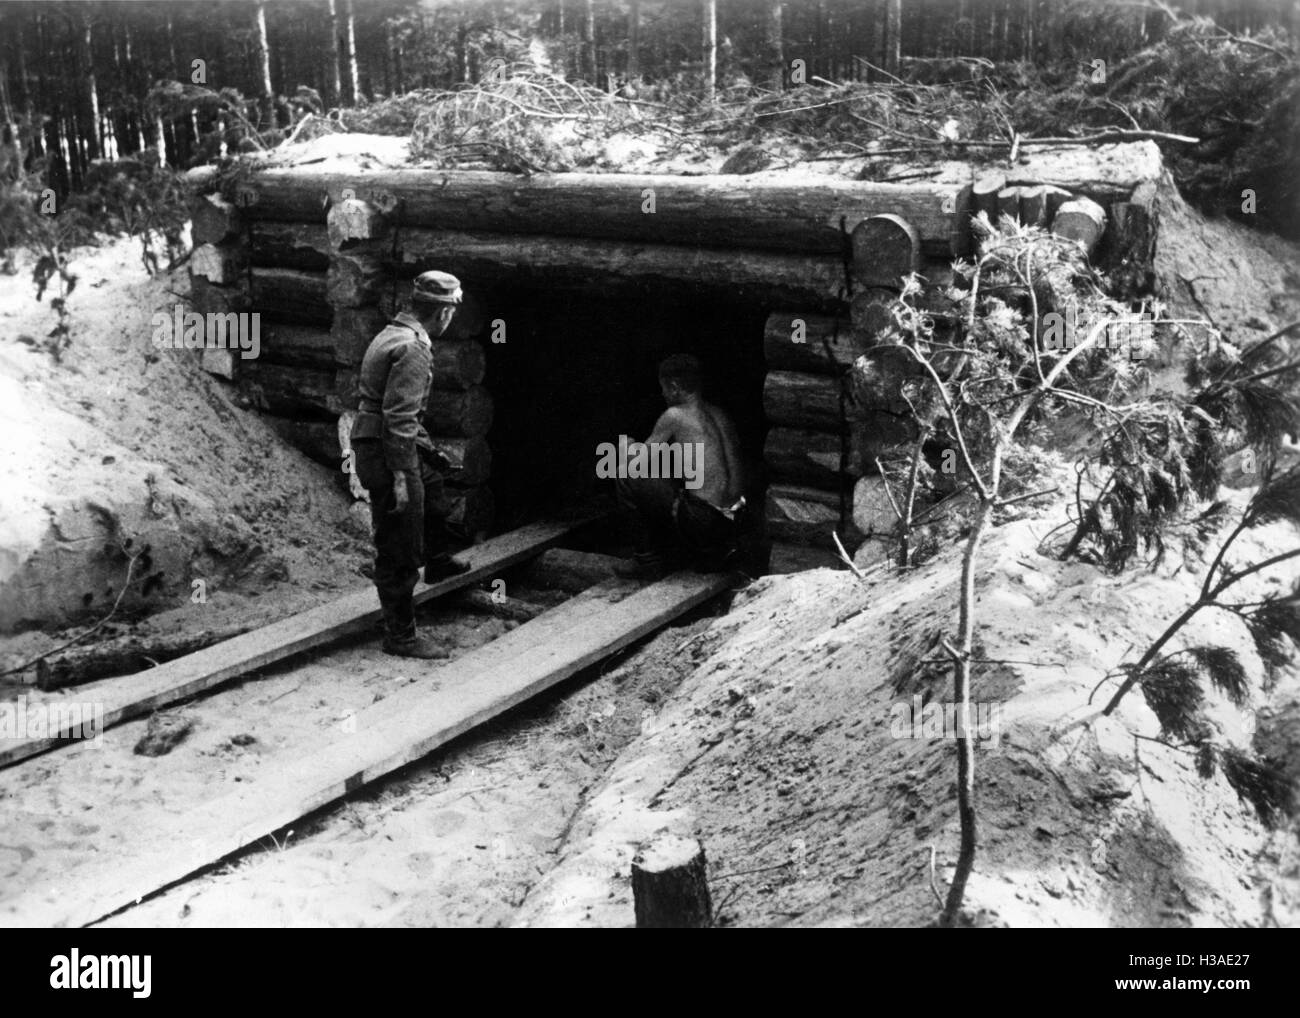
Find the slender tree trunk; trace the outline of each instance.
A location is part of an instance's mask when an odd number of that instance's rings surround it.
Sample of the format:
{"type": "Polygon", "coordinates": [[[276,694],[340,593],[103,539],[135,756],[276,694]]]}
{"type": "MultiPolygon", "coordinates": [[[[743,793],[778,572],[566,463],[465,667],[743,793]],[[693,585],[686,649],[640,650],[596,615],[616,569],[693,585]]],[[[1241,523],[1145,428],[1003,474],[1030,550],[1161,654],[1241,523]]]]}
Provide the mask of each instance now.
{"type": "Polygon", "coordinates": [[[595,15],[595,0],[584,0],[584,14],[582,38],[583,44],[583,64],[582,73],[588,82],[593,85],[597,84],[596,22],[595,15]]]}
{"type": "Polygon", "coordinates": [[[898,75],[900,70],[901,56],[901,0],[886,0],[884,15],[885,19],[883,36],[884,48],[883,56],[885,69],[889,74],[898,75]]]}
{"type": "Polygon", "coordinates": [[[328,0],[328,22],[330,42],[328,53],[328,62],[326,78],[328,85],[327,106],[341,107],[343,103],[341,69],[340,27],[336,0],[328,0]]]}
{"type": "Polygon", "coordinates": [[[98,92],[93,59],[93,35],[92,24],[88,14],[82,11],[78,37],[80,46],[78,56],[83,71],[85,99],[88,109],[88,119],[83,121],[79,131],[84,141],[87,160],[97,158],[102,150],[100,112],[98,92]]]}
{"type": "Polygon", "coordinates": [[[776,92],[782,91],[784,80],[783,17],[782,0],[766,0],[767,16],[765,20],[765,32],[767,79],[767,87],[776,92]]]}
{"type": "Polygon", "coordinates": [[[389,39],[389,48],[391,55],[394,94],[405,94],[403,39],[401,31],[396,25],[390,24],[388,29],[389,39]]]}
{"type": "Polygon", "coordinates": [[[1061,6],[1063,0],[1045,0],[1046,23],[1044,27],[1044,50],[1046,59],[1049,63],[1059,61],[1064,56],[1063,24],[1061,6]]]}
{"type": "Polygon", "coordinates": [[[958,918],[978,845],[974,792],[975,757],[970,705],[971,660],[974,650],[975,573],[979,549],[992,518],[996,488],[995,480],[992,496],[982,502],[964,553],[959,620],[959,654],[954,666],[954,696],[958,711],[958,737],[956,743],[958,758],[958,809],[960,825],[959,857],[943,911],[942,926],[952,927],[958,918]]]}
{"type": "Polygon", "coordinates": [[[32,150],[32,158],[40,158],[44,152],[44,140],[36,118],[33,91],[28,73],[24,48],[23,27],[20,21],[15,27],[15,36],[19,85],[21,92],[21,98],[29,144],[32,150]]]}
{"type": "Polygon", "coordinates": [[[465,16],[463,10],[459,16],[460,20],[456,33],[455,53],[456,57],[456,72],[459,76],[459,81],[468,83],[471,79],[470,72],[468,44],[468,26],[464,20],[465,16]]]}
{"type": "Polygon", "coordinates": [[[263,129],[275,126],[274,113],[274,94],[272,84],[270,61],[270,53],[265,16],[265,2],[258,0],[255,11],[254,27],[255,31],[254,38],[255,56],[257,63],[259,93],[263,114],[263,129]]]}
{"type": "Polygon", "coordinates": [[[353,7],[353,0],[343,0],[344,22],[344,42],[346,53],[346,61],[348,85],[352,105],[361,105],[361,97],[355,38],[355,23],[353,7]]]}
{"type": "Polygon", "coordinates": [[[628,44],[626,74],[629,83],[634,89],[638,84],[641,77],[640,62],[640,0],[630,0],[628,14],[628,44]]]}
{"type": "Polygon", "coordinates": [[[712,102],[715,96],[717,75],[717,33],[716,0],[702,0],[702,45],[703,67],[703,96],[706,102],[712,102]]]}

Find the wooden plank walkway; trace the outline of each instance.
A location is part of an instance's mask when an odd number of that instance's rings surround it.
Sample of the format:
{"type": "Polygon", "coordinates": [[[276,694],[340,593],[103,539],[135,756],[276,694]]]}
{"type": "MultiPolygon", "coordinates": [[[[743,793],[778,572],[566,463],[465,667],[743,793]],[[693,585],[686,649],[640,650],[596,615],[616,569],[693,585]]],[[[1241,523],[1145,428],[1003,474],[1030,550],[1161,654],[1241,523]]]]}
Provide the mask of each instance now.
{"type": "Polygon", "coordinates": [[[355,714],[356,732],[336,734],[331,743],[305,755],[267,762],[263,780],[182,812],[133,837],[138,850],[127,859],[95,859],[67,873],[58,902],[20,896],[8,901],[0,923],[33,926],[78,926],[92,923],[232,854],[311,812],[427,754],[460,735],[588,667],[729,588],[730,576],[679,574],[642,589],[621,580],[603,583],[449,664],[432,669],[416,683],[355,714]]]}
{"type": "MultiPolygon", "coordinates": [[[[382,618],[373,586],[367,586],[343,597],[132,676],[69,688],[65,696],[29,701],[29,709],[39,703],[103,703],[103,725],[105,729],[189,697],[254,670],[373,627],[382,618]]],[[[471,564],[469,572],[416,590],[416,605],[491,577],[506,568],[539,553],[588,520],[574,522],[530,524],[467,549],[460,557],[471,564]]],[[[68,737],[71,720],[41,737],[24,737],[0,742],[0,768],[72,741],[68,737]]]]}

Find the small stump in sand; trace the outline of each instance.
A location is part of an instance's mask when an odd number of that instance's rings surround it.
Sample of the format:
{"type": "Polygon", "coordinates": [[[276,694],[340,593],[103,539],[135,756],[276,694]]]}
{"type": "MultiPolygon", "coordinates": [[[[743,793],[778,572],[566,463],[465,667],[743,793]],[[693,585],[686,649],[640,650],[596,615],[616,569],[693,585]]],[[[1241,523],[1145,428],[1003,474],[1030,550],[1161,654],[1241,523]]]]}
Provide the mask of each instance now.
{"type": "Polygon", "coordinates": [[[637,928],[708,928],[712,926],[712,906],[706,876],[706,861],[702,846],[696,839],[666,834],[657,838],[641,849],[632,863],[632,885],[637,928]]]}

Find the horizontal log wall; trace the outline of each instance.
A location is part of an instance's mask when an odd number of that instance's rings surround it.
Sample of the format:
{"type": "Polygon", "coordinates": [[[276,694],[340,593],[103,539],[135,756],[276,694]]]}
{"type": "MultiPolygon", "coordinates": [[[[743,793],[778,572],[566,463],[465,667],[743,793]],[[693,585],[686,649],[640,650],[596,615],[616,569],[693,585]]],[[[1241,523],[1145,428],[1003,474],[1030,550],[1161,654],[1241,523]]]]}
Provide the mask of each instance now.
{"type": "MultiPolygon", "coordinates": [[[[317,462],[335,469],[344,466],[339,419],[357,406],[360,363],[370,342],[394,314],[389,225],[381,213],[359,201],[331,210],[327,224],[250,222],[238,209],[212,194],[194,200],[195,236],[202,240],[191,268],[192,301],[198,311],[245,311],[258,314],[260,345],[257,358],[218,356],[225,351],[205,351],[205,364],[236,381],[242,394],[283,438],[317,462]]],[[[485,325],[481,311],[472,299],[463,304],[446,335],[432,339],[432,388],[425,424],[447,465],[449,528],[469,540],[490,532],[494,507],[490,489],[491,449],[484,437],[494,418],[491,397],[482,384],[486,357],[475,338],[485,325]]],[[[400,285],[409,299],[409,282],[400,285]]]]}
{"type": "MultiPolygon", "coordinates": [[[[896,397],[902,375],[879,345],[894,341],[891,305],[908,272],[919,272],[936,286],[952,283],[951,258],[971,254],[970,216],[1006,217],[1047,229],[1077,245],[1126,292],[1150,289],[1156,232],[1154,201],[1158,157],[1149,146],[1110,146],[1093,174],[1087,151],[1042,152],[1011,171],[990,171],[966,184],[880,184],[828,178],[793,183],[768,177],[567,174],[526,177],[492,172],[407,169],[349,174],[290,167],[256,171],[243,182],[239,209],[212,194],[195,202],[194,302],[203,309],[260,311],[267,320],[261,364],[213,360],[231,373],[244,367],[244,389],[259,407],[292,417],[278,427],[320,460],[329,462],[328,418],[355,405],[358,364],[372,337],[409,298],[411,278],[435,267],[459,275],[470,294],[447,335],[434,342],[434,390],[426,426],[440,435],[466,497],[460,511],[469,530],[484,519],[491,399],[483,385],[485,316],[472,300],[476,289],[498,283],[605,293],[718,292],[784,310],[768,315],[762,342],[768,370],[762,398],[769,426],[764,453],[772,484],[767,507],[769,532],[780,539],[828,546],[832,529],[848,540],[858,537],[842,516],[854,479],[874,473],[876,456],[914,441],[917,430],[896,397]],[[865,371],[850,391],[847,374],[866,354],[865,371]]],[[[213,174],[204,168],[190,175],[201,187],[213,174]]]]}

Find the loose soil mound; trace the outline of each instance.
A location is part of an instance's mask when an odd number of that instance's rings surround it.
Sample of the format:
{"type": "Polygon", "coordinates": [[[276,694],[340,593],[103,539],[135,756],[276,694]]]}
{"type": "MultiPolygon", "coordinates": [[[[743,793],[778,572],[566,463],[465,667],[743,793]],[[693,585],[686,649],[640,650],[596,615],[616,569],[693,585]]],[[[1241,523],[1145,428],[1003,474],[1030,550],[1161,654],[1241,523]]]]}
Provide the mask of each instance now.
{"type": "MultiPolygon", "coordinates": [[[[290,581],[297,590],[357,585],[368,533],[350,514],[350,501],[339,481],[289,447],[252,412],[232,402],[230,389],[201,370],[195,352],[154,349],[152,317],[183,299],[169,287],[184,287],[183,271],[150,279],[140,267],[136,242],[123,240],[77,252],[72,262],[80,282],[70,298],[73,342],[58,365],[30,339],[48,333],[54,313],[35,300],[27,263],[0,281],[0,409],[7,438],[3,455],[6,484],[0,492],[0,633],[100,619],[113,607],[131,570],[131,581],[115,619],[186,606],[169,627],[213,628],[232,605],[290,581]]],[[[46,644],[33,635],[3,647],[9,662],[46,644]]]]}

